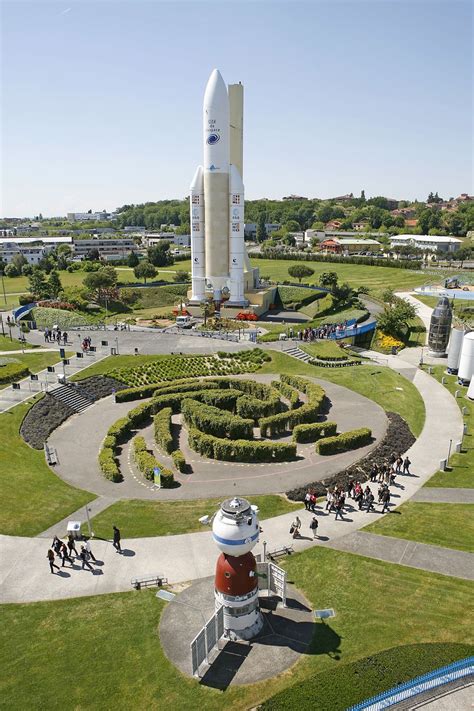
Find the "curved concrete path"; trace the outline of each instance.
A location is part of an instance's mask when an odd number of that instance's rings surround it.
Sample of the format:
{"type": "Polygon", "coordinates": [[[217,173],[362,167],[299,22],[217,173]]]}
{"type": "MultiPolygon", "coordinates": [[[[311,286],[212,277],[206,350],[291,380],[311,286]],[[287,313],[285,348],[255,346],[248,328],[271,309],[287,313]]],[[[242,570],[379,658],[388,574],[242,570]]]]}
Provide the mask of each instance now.
{"type": "MultiPolygon", "coordinates": [[[[217,552],[209,530],[192,534],[127,540],[124,529],[122,545],[127,551],[123,556],[116,553],[109,541],[93,541],[94,554],[105,563],[97,567],[95,574],[77,569],[58,575],[51,575],[46,558],[47,545],[45,539],[1,536],[0,599],[4,602],[20,602],[71,597],[126,590],[130,589],[130,577],[150,572],[164,573],[172,584],[212,575],[217,552]]],[[[461,413],[454,399],[444,387],[424,372],[395,356],[386,356],[387,365],[410,379],[417,387],[425,403],[426,411],[425,426],[420,436],[408,452],[412,465],[412,476],[400,476],[396,486],[392,490],[392,505],[398,505],[409,499],[438,469],[440,460],[445,457],[449,440],[458,441],[463,427],[461,413]]],[[[369,513],[349,509],[343,521],[336,521],[319,507],[317,511],[320,519],[319,533],[322,539],[315,542],[310,538],[309,522],[312,514],[303,510],[300,515],[303,524],[302,531],[304,538],[292,542],[288,531],[295,514],[290,513],[263,522],[263,534],[255,552],[262,552],[263,541],[268,542],[267,550],[272,550],[293,542],[295,550],[302,550],[310,546],[331,543],[358,530],[379,517],[380,513],[369,513]]]]}
{"type": "MultiPolygon", "coordinates": [[[[326,381],[313,379],[324,388],[332,405],[324,419],[336,422],[341,432],[364,426],[370,427],[374,437],[374,443],[356,450],[327,457],[317,455],[312,444],[298,446],[299,461],[263,464],[224,462],[202,458],[187,447],[187,437],[183,437],[183,454],[194,469],[190,475],[174,475],[181,486],[175,489],[157,490],[138,473],[129,455],[130,443],[124,445],[120,460],[124,481],[118,484],[106,480],[100,472],[97,459],[101,444],[109,427],[138,403],[132,402],[116,404],[112,397],[104,398],[82,412],[71,417],[52,433],[48,443],[57,451],[59,462],[54,469],[56,474],[73,486],[113,499],[135,498],[157,500],[191,499],[233,495],[237,489],[241,495],[278,493],[336,473],[365,456],[385,434],[387,422],[384,410],[373,401],[346,388],[326,381]]],[[[276,379],[275,375],[248,374],[236,377],[268,383],[276,379]]],[[[156,451],[157,457],[166,466],[173,468],[171,458],[156,451]]],[[[153,438],[150,427],[142,431],[151,446],[153,438]]]]}

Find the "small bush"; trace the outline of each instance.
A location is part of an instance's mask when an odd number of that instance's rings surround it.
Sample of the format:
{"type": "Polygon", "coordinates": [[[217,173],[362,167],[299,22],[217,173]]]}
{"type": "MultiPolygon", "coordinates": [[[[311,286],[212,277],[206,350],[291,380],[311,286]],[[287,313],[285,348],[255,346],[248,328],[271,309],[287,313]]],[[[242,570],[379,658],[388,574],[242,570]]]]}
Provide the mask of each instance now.
{"type": "Polygon", "coordinates": [[[320,440],[316,443],[316,451],[322,455],[329,455],[343,452],[355,449],[366,445],[370,443],[372,439],[372,431],[368,428],[362,428],[350,431],[335,436],[328,437],[320,440]]]}
{"type": "Polygon", "coordinates": [[[107,435],[103,443],[103,447],[105,448],[109,448],[113,450],[114,450],[117,445],[116,439],[115,436],[111,435],[107,435]]]}
{"type": "Polygon", "coordinates": [[[335,435],[337,431],[337,425],[333,422],[324,422],[320,423],[301,424],[294,427],[293,432],[293,442],[304,443],[313,442],[324,437],[325,438],[335,435]]]}
{"type": "Polygon", "coordinates": [[[124,417],[117,420],[108,430],[107,435],[115,437],[116,443],[118,445],[123,444],[127,439],[130,434],[132,428],[130,420],[128,417],[124,417]]]}
{"type": "Polygon", "coordinates": [[[299,398],[299,393],[297,389],[290,385],[282,381],[273,381],[272,385],[275,389],[279,390],[282,395],[289,401],[290,405],[290,409],[296,409],[302,404],[299,398]]]}
{"type": "Polygon", "coordinates": [[[113,449],[107,447],[103,447],[99,455],[99,465],[102,472],[106,478],[114,482],[119,482],[123,479],[116,461],[114,455],[113,449]]]}
{"type": "Polygon", "coordinates": [[[144,403],[129,411],[127,417],[130,423],[130,429],[139,427],[143,425],[151,418],[152,408],[152,403],[144,403]]]}
{"type": "Polygon", "coordinates": [[[147,447],[146,446],[146,442],[143,436],[136,436],[133,441],[133,446],[134,454],[135,454],[139,452],[146,451],[147,447]]]}
{"type": "Polygon", "coordinates": [[[182,473],[186,471],[186,461],[184,456],[180,450],[176,450],[172,452],[172,456],[173,462],[178,471],[182,473]]]}
{"type": "Polygon", "coordinates": [[[174,477],[172,472],[161,464],[146,448],[146,443],[143,437],[139,436],[135,436],[133,444],[134,458],[138,468],[147,480],[153,481],[155,467],[161,470],[161,486],[164,488],[169,488],[173,486],[174,481],[174,477]]]}

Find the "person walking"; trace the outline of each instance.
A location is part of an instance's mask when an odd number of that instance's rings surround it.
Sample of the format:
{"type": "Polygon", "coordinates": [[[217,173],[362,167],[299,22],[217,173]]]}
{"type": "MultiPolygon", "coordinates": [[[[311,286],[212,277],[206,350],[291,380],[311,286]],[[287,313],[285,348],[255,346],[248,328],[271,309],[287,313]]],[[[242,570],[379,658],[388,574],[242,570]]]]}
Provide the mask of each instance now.
{"type": "Polygon", "coordinates": [[[113,545],[116,549],[117,552],[121,553],[122,551],[120,542],[121,540],[121,534],[119,529],[114,524],[113,529],[113,545]]]}
{"type": "Polygon", "coordinates": [[[374,503],[374,498],[375,498],[371,491],[369,491],[366,497],[366,506],[367,506],[366,511],[368,514],[371,510],[375,512],[374,503]]]}
{"type": "Polygon", "coordinates": [[[71,557],[70,557],[68,553],[68,549],[65,543],[62,543],[61,546],[59,554],[62,560],[62,564],[61,568],[65,566],[66,559],[70,563],[71,567],[73,566],[73,562],[71,557]]]}
{"type": "Polygon", "coordinates": [[[55,535],[53,539],[51,547],[57,556],[59,557],[62,544],[62,543],[59,538],[55,535]]]}
{"type": "Polygon", "coordinates": [[[82,562],[82,569],[83,571],[86,565],[92,572],[94,570],[88,561],[88,554],[84,546],[81,546],[81,550],[79,556],[82,562]]]}
{"type": "Polygon", "coordinates": [[[339,516],[341,520],[344,520],[342,514],[345,501],[344,496],[342,495],[338,497],[335,507],[336,511],[335,518],[336,521],[338,517],[339,516]]]}
{"type": "Polygon", "coordinates": [[[63,344],[66,345],[67,343],[68,335],[66,331],[64,331],[63,334],[63,344]]]}
{"type": "Polygon", "coordinates": [[[294,539],[300,536],[301,521],[297,515],[291,526],[292,530],[293,529],[292,533],[293,539],[294,539]]]}
{"type": "Polygon", "coordinates": [[[395,470],[397,474],[400,474],[402,470],[403,460],[401,454],[399,454],[396,461],[396,466],[395,470]]]}
{"type": "Polygon", "coordinates": [[[305,495],[304,502],[305,506],[305,510],[310,510],[311,496],[311,495],[308,489],[305,495]]]}
{"type": "Polygon", "coordinates": [[[390,501],[390,492],[388,488],[383,492],[382,496],[382,500],[383,504],[382,513],[386,512],[390,513],[389,505],[390,501]]]}
{"type": "Polygon", "coordinates": [[[334,501],[334,496],[331,490],[329,489],[327,490],[326,499],[326,505],[325,510],[330,512],[332,510],[334,501]]]}
{"type": "Polygon", "coordinates": [[[49,550],[48,548],[47,556],[49,563],[50,569],[50,571],[53,575],[54,571],[55,567],[59,572],[60,568],[54,562],[54,551],[50,548],[49,550]]]}
{"type": "Polygon", "coordinates": [[[403,464],[403,474],[410,474],[410,468],[411,462],[407,456],[404,461],[403,464]]]}
{"type": "Polygon", "coordinates": [[[94,555],[91,550],[91,547],[90,540],[88,539],[85,544],[85,548],[88,554],[89,558],[96,562],[96,559],[94,555]]]}
{"type": "Polygon", "coordinates": [[[317,531],[319,523],[315,515],[313,517],[310,523],[310,529],[312,530],[313,534],[313,539],[317,539],[318,535],[317,531]]]}
{"type": "Polygon", "coordinates": [[[69,551],[69,555],[71,555],[73,550],[75,554],[77,557],[78,555],[77,549],[76,549],[73,535],[70,533],[68,536],[67,546],[69,551]]]}
{"type": "Polygon", "coordinates": [[[311,493],[310,502],[310,510],[314,513],[316,508],[317,500],[317,498],[314,492],[311,493]]]}

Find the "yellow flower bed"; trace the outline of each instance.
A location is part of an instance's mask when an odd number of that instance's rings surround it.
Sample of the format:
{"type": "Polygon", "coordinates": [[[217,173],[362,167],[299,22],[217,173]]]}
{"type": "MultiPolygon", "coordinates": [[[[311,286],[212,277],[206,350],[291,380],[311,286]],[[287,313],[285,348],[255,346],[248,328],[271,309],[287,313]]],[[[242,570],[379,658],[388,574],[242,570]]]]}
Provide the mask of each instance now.
{"type": "Polygon", "coordinates": [[[384,334],[381,331],[378,338],[379,346],[385,349],[391,349],[392,347],[403,348],[405,343],[391,336],[384,334]]]}

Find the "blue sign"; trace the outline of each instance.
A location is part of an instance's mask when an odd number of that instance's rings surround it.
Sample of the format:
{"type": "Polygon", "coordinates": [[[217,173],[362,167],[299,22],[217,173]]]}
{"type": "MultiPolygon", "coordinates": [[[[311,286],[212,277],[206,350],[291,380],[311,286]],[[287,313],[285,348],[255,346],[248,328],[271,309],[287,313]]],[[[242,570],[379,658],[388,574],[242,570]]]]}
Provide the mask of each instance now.
{"type": "Polygon", "coordinates": [[[210,145],[215,145],[220,139],[220,135],[216,133],[213,133],[209,135],[207,139],[207,144],[210,145]]]}

